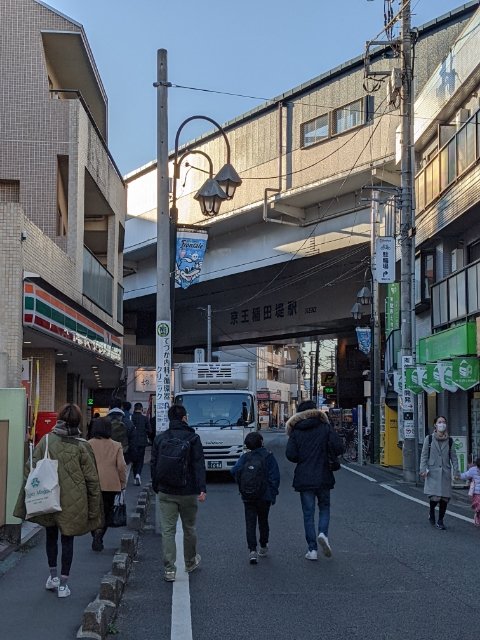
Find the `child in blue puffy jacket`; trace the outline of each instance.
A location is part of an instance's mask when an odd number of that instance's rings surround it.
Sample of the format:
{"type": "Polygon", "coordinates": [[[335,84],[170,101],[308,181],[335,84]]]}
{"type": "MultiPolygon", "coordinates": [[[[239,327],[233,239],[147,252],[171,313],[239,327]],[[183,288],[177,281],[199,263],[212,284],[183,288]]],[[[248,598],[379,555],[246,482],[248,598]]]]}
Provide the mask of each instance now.
{"type": "Polygon", "coordinates": [[[274,504],[278,493],[280,478],[279,467],[274,455],[263,446],[263,437],[258,431],[249,433],[246,437],[244,443],[249,451],[241,456],[231,471],[238,484],[244,505],[247,543],[249,551],[249,564],[257,564],[258,556],[264,557],[268,554],[269,531],[269,524],[268,520],[270,507],[274,504]],[[256,533],[258,521],[260,547],[257,554],[257,538],[256,533]]]}

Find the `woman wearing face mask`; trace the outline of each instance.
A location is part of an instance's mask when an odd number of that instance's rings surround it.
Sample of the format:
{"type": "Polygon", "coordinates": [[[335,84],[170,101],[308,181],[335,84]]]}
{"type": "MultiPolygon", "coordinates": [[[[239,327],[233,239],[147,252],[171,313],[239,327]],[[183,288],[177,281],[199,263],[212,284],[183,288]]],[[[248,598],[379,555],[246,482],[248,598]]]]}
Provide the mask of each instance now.
{"type": "Polygon", "coordinates": [[[424,493],[429,496],[430,504],[429,523],[438,528],[445,531],[444,518],[448,502],[451,496],[451,489],[452,467],[454,476],[458,477],[458,462],[452,438],[449,437],[445,416],[437,416],[434,421],[434,433],[426,437],[422,449],[420,464],[420,474],[425,480],[424,493]],[[435,520],[435,508],[439,503],[439,511],[437,524],[435,520]]]}

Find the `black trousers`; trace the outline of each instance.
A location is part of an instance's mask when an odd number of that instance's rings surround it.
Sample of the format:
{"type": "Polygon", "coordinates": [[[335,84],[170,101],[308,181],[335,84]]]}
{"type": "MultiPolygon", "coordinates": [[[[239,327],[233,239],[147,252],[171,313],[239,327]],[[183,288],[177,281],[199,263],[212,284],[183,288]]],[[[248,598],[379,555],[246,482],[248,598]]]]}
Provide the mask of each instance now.
{"type": "MultiPolygon", "coordinates": [[[[53,526],[49,527],[46,527],[46,550],[49,568],[57,568],[58,544],[58,536],[59,530],[57,526],[53,526]]],[[[62,548],[61,561],[61,575],[68,576],[69,574],[73,558],[73,549],[74,537],[61,534],[61,544],[62,548]]]]}
{"type": "Polygon", "coordinates": [[[135,456],[132,462],[132,471],[134,478],[137,474],[141,475],[144,463],[145,447],[138,447],[135,452],[135,456]]]}
{"type": "Polygon", "coordinates": [[[250,551],[256,550],[257,544],[256,530],[258,521],[260,547],[264,547],[268,544],[269,538],[269,527],[268,518],[271,502],[260,500],[244,502],[247,544],[250,551]]]}

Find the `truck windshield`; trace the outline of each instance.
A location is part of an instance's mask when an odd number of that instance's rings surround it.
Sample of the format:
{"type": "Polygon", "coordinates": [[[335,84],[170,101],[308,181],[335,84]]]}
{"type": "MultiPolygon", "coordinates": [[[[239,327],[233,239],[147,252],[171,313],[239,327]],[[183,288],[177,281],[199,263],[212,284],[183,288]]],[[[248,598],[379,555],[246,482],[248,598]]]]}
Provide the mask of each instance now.
{"type": "Polygon", "coordinates": [[[203,394],[184,394],[176,396],[175,402],[182,405],[186,408],[188,416],[188,425],[198,427],[207,427],[216,426],[220,427],[239,426],[245,426],[254,421],[253,400],[252,396],[248,394],[218,393],[205,393],[203,394]]]}

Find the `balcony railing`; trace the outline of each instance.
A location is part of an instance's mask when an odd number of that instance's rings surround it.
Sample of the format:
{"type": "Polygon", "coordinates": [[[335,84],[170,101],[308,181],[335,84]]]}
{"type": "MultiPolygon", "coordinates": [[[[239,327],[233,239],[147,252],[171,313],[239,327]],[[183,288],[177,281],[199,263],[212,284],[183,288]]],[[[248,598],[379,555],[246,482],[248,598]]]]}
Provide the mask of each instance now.
{"type": "Polygon", "coordinates": [[[113,277],[89,250],[88,248],[84,246],[83,261],[83,294],[105,311],[111,316],[112,310],[113,277]]]}
{"type": "Polygon", "coordinates": [[[416,176],[415,182],[416,202],[417,213],[423,211],[480,158],[480,110],[472,115],[469,119],[416,176]]]}
{"type": "Polygon", "coordinates": [[[117,321],[121,324],[123,324],[123,307],[124,287],[118,283],[117,288],[117,321]]]}
{"type": "Polygon", "coordinates": [[[434,284],[431,289],[432,299],[432,328],[448,325],[480,312],[480,260],[456,272],[441,281],[434,284]]]}
{"type": "Polygon", "coordinates": [[[89,120],[98,136],[100,141],[112,164],[122,184],[125,184],[121,173],[109,149],[107,144],[92,115],[87,104],[80,91],[75,89],[50,89],[50,93],[55,97],[63,100],[66,99],[78,99],[82,105],[89,119],[89,120]]]}

